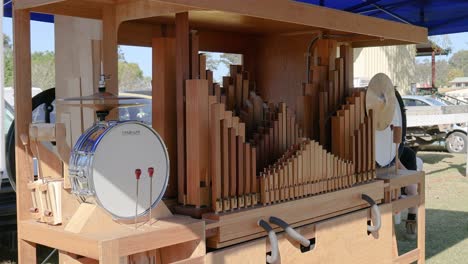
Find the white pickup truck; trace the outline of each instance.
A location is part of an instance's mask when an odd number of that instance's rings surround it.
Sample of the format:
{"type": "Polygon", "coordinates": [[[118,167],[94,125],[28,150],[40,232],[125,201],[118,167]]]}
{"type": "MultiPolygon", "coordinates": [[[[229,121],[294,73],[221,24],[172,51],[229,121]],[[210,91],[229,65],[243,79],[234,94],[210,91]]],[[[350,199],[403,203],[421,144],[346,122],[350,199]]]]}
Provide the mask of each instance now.
{"type": "MultiPolygon", "coordinates": [[[[417,125],[411,124],[411,120],[409,117],[407,120],[406,145],[414,149],[444,148],[451,153],[466,153],[468,144],[467,137],[467,128],[465,124],[457,123],[424,125],[417,125]]],[[[445,101],[428,96],[402,96],[403,102],[407,111],[407,117],[411,112],[411,110],[416,109],[422,110],[426,108],[441,108],[448,105],[445,101]]]]}

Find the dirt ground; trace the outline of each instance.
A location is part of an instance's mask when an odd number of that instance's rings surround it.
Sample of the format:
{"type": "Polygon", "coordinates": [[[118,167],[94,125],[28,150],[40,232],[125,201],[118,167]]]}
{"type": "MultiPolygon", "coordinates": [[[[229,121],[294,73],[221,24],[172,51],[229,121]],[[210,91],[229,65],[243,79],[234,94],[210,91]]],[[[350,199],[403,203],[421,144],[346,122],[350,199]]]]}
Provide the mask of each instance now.
{"type": "MultiPolygon", "coordinates": [[[[424,169],[426,172],[426,259],[428,264],[445,264],[468,263],[468,178],[464,176],[465,172],[466,155],[462,154],[453,154],[442,152],[419,152],[418,155],[424,162],[424,169]]],[[[415,241],[407,239],[404,234],[406,229],[403,220],[401,224],[396,226],[396,230],[400,253],[405,252],[415,247],[415,241]]],[[[0,264],[5,263],[12,263],[11,259],[14,259],[15,252],[5,252],[0,249],[0,264]]],[[[43,259],[50,251],[50,249],[44,249],[38,258],[43,259]]],[[[49,263],[57,263],[56,255],[49,263]]],[[[402,219],[406,219],[406,212],[402,212],[402,219]]]]}
{"type": "MultiPolygon", "coordinates": [[[[421,152],[416,155],[424,161],[424,169],[426,173],[426,259],[428,264],[464,263],[468,263],[468,179],[465,175],[466,154],[452,154],[444,152],[421,152]]],[[[404,235],[405,229],[404,222],[396,227],[400,252],[405,252],[415,247],[415,242],[407,239],[404,235]]],[[[403,215],[401,219],[407,219],[403,215]]]]}

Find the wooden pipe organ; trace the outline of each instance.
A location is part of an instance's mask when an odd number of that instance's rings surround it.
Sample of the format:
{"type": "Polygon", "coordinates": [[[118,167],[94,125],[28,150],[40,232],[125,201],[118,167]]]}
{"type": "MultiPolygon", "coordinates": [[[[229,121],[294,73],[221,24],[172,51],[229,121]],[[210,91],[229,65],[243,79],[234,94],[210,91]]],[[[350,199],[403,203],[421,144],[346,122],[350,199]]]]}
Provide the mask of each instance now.
{"type": "Polygon", "coordinates": [[[365,100],[365,90],[349,90],[349,74],[345,70],[345,65],[349,68],[349,47],[342,45],[339,49],[341,57],[336,57],[337,40],[319,39],[312,57],[309,82],[303,85],[303,95],[297,96],[297,111],[292,110],[284,103],[271,103],[264,100],[258,93],[255,81],[249,80],[251,74],[241,65],[229,65],[229,76],[222,77],[222,85],[213,82],[212,71],[206,69],[206,56],[192,47],[198,47],[198,38],[195,33],[191,33],[191,75],[199,78],[185,81],[186,145],[187,175],[183,205],[198,208],[209,208],[213,212],[227,212],[255,206],[259,203],[264,206],[273,203],[290,200],[350,187],[375,179],[375,159],[373,155],[375,144],[372,110],[366,115],[365,100]]]}
{"type": "MultiPolygon", "coordinates": [[[[279,257],[283,263],[300,263],[310,260],[311,256],[322,262],[357,262],[361,263],[392,262],[391,241],[391,211],[406,206],[398,203],[393,208],[384,188],[389,184],[394,190],[405,179],[386,184],[376,178],[375,155],[375,113],[365,109],[365,91],[353,89],[353,47],[421,41],[426,35],[419,28],[352,15],[284,0],[272,0],[267,4],[254,1],[248,6],[238,1],[196,1],[174,0],[148,1],[93,1],[86,10],[74,0],[37,5],[37,11],[102,19],[103,62],[106,72],[117,76],[117,44],[153,46],[153,114],[153,126],[167,144],[171,165],[166,199],[159,203],[154,214],[158,221],[147,220],[144,211],[135,228],[127,222],[116,222],[97,204],[71,202],[69,189],[62,190],[63,224],[51,227],[35,222],[21,213],[19,219],[21,255],[24,263],[32,262],[31,243],[37,243],[60,249],[60,258],[72,261],[114,263],[144,259],[162,263],[181,261],[203,263],[242,262],[247,254],[252,262],[262,263],[272,246],[258,222],[276,217],[295,229],[307,240],[317,239],[319,246],[306,252],[279,232],[281,227],[272,224],[271,232],[278,232],[279,257]],[[207,70],[207,58],[200,50],[243,54],[243,65],[230,65],[228,76],[215,84],[212,70],[207,70]],[[362,193],[372,198],[382,210],[382,227],[377,236],[367,234],[368,221],[373,222],[368,203],[362,200],[362,193]],[[329,259],[344,246],[343,259],[329,259]],[[316,35],[321,36],[311,49],[307,48],[316,35]],[[193,218],[176,216],[171,213],[194,216],[193,218]],[[380,26],[393,30],[374,30],[380,26]],[[355,242],[350,246],[348,237],[355,242]]],[[[57,74],[60,78],[71,78],[57,86],[58,91],[73,90],[94,77],[57,74]]],[[[29,12],[36,10],[34,6],[29,9],[18,9],[15,14],[18,34],[25,34],[29,12]]],[[[58,61],[63,64],[71,51],[64,36],[56,52],[61,55],[58,61]]],[[[15,52],[26,61],[27,49],[24,38],[15,39],[15,52]]],[[[22,97],[27,97],[28,86],[21,77],[15,85],[22,97]]],[[[20,109],[19,122],[29,124],[28,113],[20,109]]],[[[27,67],[17,67],[17,75],[28,77],[27,67]]],[[[24,193],[25,180],[20,181],[19,194],[24,193]]],[[[19,153],[18,160],[25,161],[29,154],[19,153]]],[[[20,212],[28,205],[24,200],[19,203],[20,212]]],[[[118,86],[110,84],[111,92],[117,93],[118,86]]],[[[142,179],[148,181],[145,164],[142,179]]],[[[67,30],[57,30],[57,36],[64,35],[67,30]]],[[[26,172],[21,171],[18,177],[23,180],[26,172]]],[[[420,250],[417,255],[422,259],[425,251],[420,250]]],[[[17,128],[27,134],[23,124],[17,128]]],[[[140,189],[150,187],[142,181],[140,189]]],[[[90,54],[86,51],[78,53],[84,57],[90,54]]],[[[57,62],[59,70],[68,70],[57,62]]],[[[159,169],[154,165],[156,178],[159,169]]],[[[69,180],[64,176],[64,187],[69,180]]]]}

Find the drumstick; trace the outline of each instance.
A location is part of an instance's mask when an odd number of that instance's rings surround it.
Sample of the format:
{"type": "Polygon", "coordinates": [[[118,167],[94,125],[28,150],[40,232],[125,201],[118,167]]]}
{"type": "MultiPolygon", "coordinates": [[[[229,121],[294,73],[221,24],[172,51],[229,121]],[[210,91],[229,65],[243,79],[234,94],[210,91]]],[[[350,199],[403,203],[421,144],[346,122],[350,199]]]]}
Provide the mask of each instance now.
{"type": "Polygon", "coordinates": [[[149,215],[149,221],[151,221],[152,215],[152,206],[153,196],[152,192],[153,186],[153,179],[154,169],[153,167],[149,167],[148,170],[148,174],[150,178],[150,203],[149,210],[150,208],[149,215]]]}
{"type": "Polygon", "coordinates": [[[141,171],[140,169],[136,169],[135,171],[136,183],[136,198],[135,215],[135,220],[134,218],[135,224],[135,229],[137,229],[137,218],[138,202],[139,184],[139,180],[141,175],[141,171]]]}

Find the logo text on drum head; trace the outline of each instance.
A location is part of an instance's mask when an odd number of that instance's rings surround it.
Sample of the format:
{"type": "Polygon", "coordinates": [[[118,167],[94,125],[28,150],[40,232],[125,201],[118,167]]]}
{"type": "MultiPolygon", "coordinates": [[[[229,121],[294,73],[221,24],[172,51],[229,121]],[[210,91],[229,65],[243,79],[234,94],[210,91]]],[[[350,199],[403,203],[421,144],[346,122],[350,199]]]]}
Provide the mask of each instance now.
{"type": "Polygon", "coordinates": [[[123,132],[122,130],[122,135],[125,136],[135,136],[140,135],[140,130],[124,130],[123,132]]]}

